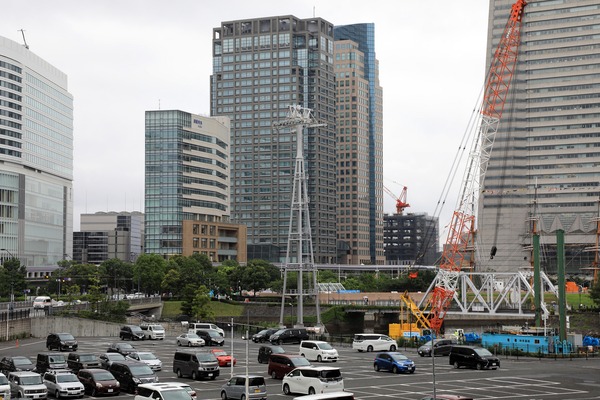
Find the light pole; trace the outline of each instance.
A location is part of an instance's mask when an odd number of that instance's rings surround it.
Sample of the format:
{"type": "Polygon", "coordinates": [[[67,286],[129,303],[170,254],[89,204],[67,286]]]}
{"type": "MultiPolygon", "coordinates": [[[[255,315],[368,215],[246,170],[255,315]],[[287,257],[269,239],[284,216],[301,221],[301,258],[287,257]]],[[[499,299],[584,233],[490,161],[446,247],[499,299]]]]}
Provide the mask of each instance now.
{"type": "Polygon", "coordinates": [[[234,325],[233,318],[231,318],[231,340],[230,338],[231,346],[231,359],[232,357],[231,363],[230,374],[231,374],[230,378],[234,377],[233,376],[234,364],[233,360],[234,358],[234,345],[233,341],[234,335],[234,325]]]}

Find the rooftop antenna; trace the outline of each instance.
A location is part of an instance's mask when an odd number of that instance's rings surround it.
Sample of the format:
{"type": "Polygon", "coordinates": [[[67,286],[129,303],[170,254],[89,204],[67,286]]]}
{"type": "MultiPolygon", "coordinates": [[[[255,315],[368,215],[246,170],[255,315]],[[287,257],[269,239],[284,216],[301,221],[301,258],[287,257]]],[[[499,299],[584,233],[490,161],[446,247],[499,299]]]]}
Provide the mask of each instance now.
{"type": "Polygon", "coordinates": [[[317,17],[316,16],[316,6],[313,6],[313,18],[317,17]]]}
{"type": "Polygon", "coordinates": [[[19,29],[21,30],[17,30],[19,31],[23,34],[22,35],[24,43],[24,47],[27,49],[29,49],[29,47],[26,41],[24,32],[26,32],[22,29],[19,29]]]}

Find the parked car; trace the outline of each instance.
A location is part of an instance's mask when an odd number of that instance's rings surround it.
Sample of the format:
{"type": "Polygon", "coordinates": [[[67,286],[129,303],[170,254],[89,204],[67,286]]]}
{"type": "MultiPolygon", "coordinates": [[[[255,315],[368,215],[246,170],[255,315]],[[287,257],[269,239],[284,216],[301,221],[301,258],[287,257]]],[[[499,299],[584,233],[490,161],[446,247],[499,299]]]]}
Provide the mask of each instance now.
{"type": "Polygon", "coordinates": [[[3,399],[10,399],[10,394],[11,390],[10,389],[10,385],[8,381],[8,379],[4,374],[0,373],[0,397],[3,399]]]}
{"type": "Polygon", "coordinates": [[[161,360],[156,357],[153,352],[130,352],[125,358],[135,361],[142,362],[149,366],[153,371],[158,371],[162,370],[162,364],[161,360]]]}
{"type": "Polygon", "coordinates": [[[191,397],[187,390],[181,386],[162,383],[144,383],[137,386],[136,394],[133,400],[189,400],[191,397]]]}
{"type": "Polygon", "coordinates": [[[131,393],[135,393],[138,384],[145,383],[154,383],[159,381],[156,375],[146,364],[135,361],[124,361],[120,362],[113,362],[109,368],[109,370],[113,375],[121,384],[121,390],[131,393]]]}
{"type": "Polygon", "coordinates": [[[109,352],[107,353],[101,353],[98,358],[99,358],[100,362],[100,368],[106,369],[110,368],[109,367],[111,363],[117,361],[125,361],[125,355],[124,357],[121,353],[113,352],[109,352]]]}
{"type": "Polygon", "coordinates": [[[299,349],[299,353],[310,361],[318,361],[316,362],[329,361],[336,362],[338,359],[338,352],[328,343],[324,341],[309,340],[305,340],[300,343],[299,349]]]}
{"type": "Polygon", "coordinates": [[[68,367],[67,361],[65,355],[61,353],[53,352],[43,352],[37,354],[35,369],[34,369],[36,373],[42,374],[49,370],[54,370],[67,369],[68,367]]]}
{"type": "Polygon", "coordinates": [[[145,339],[154,340],[164,340],[166,335],[165,330],[163,326],[159,324],[141,324],[140,327],[144,334],[145,339]]]}
{"type": "Polygon", "coordinates": [[[122,340],[144,340],[145,336],[144,332],[139,326],[135,325],[125,325],[120,328],[119,337],[122,340]]]}
{"type": "Polygon", "coordinates": [[[286,329],[281,329],[272,334],[269,339],[270,343],[280,345],[286,343],[300,343],[304,340],[308,340],[309,338],[306,329],[302,328],[284,328],[286,329]]]}
{"type": "Polygon", "coordinates": [[[78,348],[78,343],[71,333],[51,333],[47,336],[46,343],[46,347],[48,350],[67,351],[76,351],[78,348]]]}
{"type": "Polygon", "coordinates": [[[365,351],[369,352],[376,351],[396,351],[397,347],[397,343],[393,339],[386,335],[381,334],[364,333],[360,334],[355,334],[353,339],[352,348],[361,352],[365,351]]]}
{"type": "Polygon", "coordinates": [[[33,371],[35,366],[28,357],[22,356],[4,356],[0,361],[0,371],[7,376],[10,372],[17,371],[33,371]]]}
{"type": "Polygon", "coordinates": [[[46,372],[43,377],[43,384],[48,388],[48,393],[52,395],[57,399],[65,397],[83,397],[84,393],[84,387],[75,374],[67,370],[55,370],[46,372]]]}
{"type": "Polygon", "coordinates": [[[271,354],[281,354],[285,353],[285,351],[281,346],[269,345],[263,345],[259,348],[258,353],[258,362],[261,363],[267,363],[269,362],[269,358],[271,354]]]}
{"type": "Polygon", "coordinates": [[[261,343],[268,342],[271,335],[275,333],[278,329],[263,329],[257,333],[253,335],[252,334],[251,340],[256,343],[261,343]]]}
{"type": "Polygon", "coordinates": [[[299,355],[285,354],[273,354],[269,357],[268,370],[268,375],[275,379],[282,379],[286,374],[299,367],[310,366],[310,362],[306,358],[299,355]]]}
{"type": "Polygon", "coordinates": [[[421,357],[428,356],[432,356],[432,347],[433,349],[433,354],[436,356],[440,355],[445,356],[449,355],[451,350],[452,346],[457,344],[457,341],[452,339],[436,339],[428,341],[424,344],[418,348],[417,352],[421,357]]]}
{"type": "Polygon", "coordinates": [[[177,345],[179,346],[198,347],[203,346],[205,345],[205,341],[201,337],[194,333],[183,333],[177,337],[177,345]]]}
{"type": "Polygon", "coordinates": [[[319,393],[344,391],[344,384],[342,375],[340,369],[335,367],[308,366],[297,368],[285,375],[282,382],[282,389],[284,394],[288,395],[294,393],[306,394],[311,395],[319,393]]]}
{"type": "Polygon", "coordinates": [[[196,334],[204,340],[206,346],[224,346],[224,340],[223,336],[221,336],[219,332],[215,330],[196,330],[196,334]]]}
{"type": "Polygon", "coordinates": [[[454,368],[459,368],[462,366],[479,369],[477,370],[486,369],[495,369],[500,368],[500,360],[485,348],[470,346],[457,345],[452,347],[449,359],[449,364],[454,366],[454,368]]]}
{"type": "Polygon", "coordinates": [[[173,362],[173,372],[180,378],[188,376],[195,380],[202,378],[208,378],[213,380],[220,375],[220,370],[218,361],[212,353],[202,351],[188,350],[177,350],[174,355],[173,362]]]}
{"type": "Polygon", "coordinates": [[[404,355],[398,352],[384,352],[376,355],[374,362],[374,371],[386,370],[395,373],[405,372],[406,373],[414,373],[416,368],[414,362],[404,355]]]}
{"type": "Polygon", "coordinates": [[[47,389],[42,380],[42,376],[38,373],[27,371],[15,371],[8,374],[8,379],[11,390],[11,398],[27,398],[35,400],[40,399],[47,399],[47,389]]]}
{"type": "Polygon", "coordinates": [[[310,395],[305,395],[298,397],[294,397],[293,400],[354,400],[354,394],[346,391],[340,392],[332,392],[320,394],[310,395]]]}
{"type": "MultiPolygon", "coordinates": [[[[165,386],[174,386],[185,389],[188,394],[192,399],[192,400],[196,400],[197,399],[197,395],[195,389],[190,386],[190,385],[186,383],[173,381],[168,381],[170,382],[162,382],[150,384],[142,384],[145,385],[152,385],[156,387],[165,386]]],[[[139,387],[138,385],[138,389],[139,391],[139,387]]]]}
{"type": "Polygon", "coordinates": [[[120,384],[111,372],[101,369],[83,369],[78,372],[78,378],[83,385],[85,393],[89,394],[94,397],[101,395],[118,395],[120,392],[120,384]]]}
{"type": "Polygon", "coordinates": [[[212,323],[193,322],[189,322],[188,325],[188,331],[189,333],[193,333],[197,331],[198,330],[214,330],[218,332],[223,337],[225,337],[225,333],[223,329],[212,323]]]}
{"type": "Polygon", "coordinates": [[[86,353],[70,352],[67,357],[67,364],[68,368],[72,370],[76,374],[80,369],[101,368],[100,360],[96,354],[92,353],[86,353]]]}
{"type": "Polygon", "coordinates": [[[249,399],[266,400],[267,398],[267,389],[264,377],[256,375],[237,375],[230,378],[221,388],[221,399],[225,400],[230,399],[245,399],[246,381],[248,381],[249,395],[249,399]]]}
{"type": "Polygon", "coordinates": [[[236,358],[229,355],[226,351],[219,349],[212,349],[211,351],[213,354],[217,359],[219,363],[219,366],[222,367],[231,366],[231,362],[235,366],[237,362],[236,358]]]}
{"type": "Polygon", "coordinates": [[[114,352],[119,353],[125,356],[130,353],[136,351],[135,347],[128,343],[124,342],[117,342],[109,345],[107,352],[114,352]]]}

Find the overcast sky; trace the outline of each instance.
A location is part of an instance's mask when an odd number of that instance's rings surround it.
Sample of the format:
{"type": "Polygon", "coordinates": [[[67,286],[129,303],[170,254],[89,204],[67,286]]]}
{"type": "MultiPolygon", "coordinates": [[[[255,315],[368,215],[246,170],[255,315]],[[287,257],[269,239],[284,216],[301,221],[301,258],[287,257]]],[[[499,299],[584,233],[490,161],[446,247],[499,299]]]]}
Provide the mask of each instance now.
{"type": "MultiPolygon", "coordinates": [[[[321,17],[336,25],[375,23],[376,55],[380,63],[380,77],[384,102],[384,185],[399,196],[404,184],[408,187],[409,212],[426,212],[433,215],[461,138],[475,107],[484,81],[486,41],[489,0],[433,0],[425,1],[391,0],[266,1],[140,0],[3,0],[0,35],[21,43],[23,28],[30,50],[68,75],[68,91],[74,95],[74,230],[79,231],[80,214],[101,211],[143,211],[144,179],[144,111],[158,109],[177,109],[203,115],[209,115],[209,78],[212,67],[211,48],[212,30],[224,21],[282,15],[293,15],[299,18],[321,17]]],[[[457,199],[453,194],[440,217],[440,228],[444,231],[457,199]]],[[[385,212],[394,213],[394,198],[385,194],[385,212]]]]}

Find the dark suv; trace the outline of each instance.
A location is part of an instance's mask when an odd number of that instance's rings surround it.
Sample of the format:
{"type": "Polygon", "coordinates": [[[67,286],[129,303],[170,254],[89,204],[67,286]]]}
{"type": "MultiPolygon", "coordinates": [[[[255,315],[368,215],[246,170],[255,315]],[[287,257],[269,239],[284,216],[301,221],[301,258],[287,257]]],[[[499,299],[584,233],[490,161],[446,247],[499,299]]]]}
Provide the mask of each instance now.
{"type": "Polygon", "coordinates": [[[280,345],[284,343],[301,343],[301,341],[310,339],[305,328],[286,328],[284,329],[280,329],[270,336],[269,340],[271,344],[276,344],[280,345]]]}
{"type": "Polygon", "coordinates": [[[122,362],[113,362],[110,366],[108,370],[119,382],[122,390],[131,393],[135,393],[138,384],[143,383],[154,383],[159,381],[156,375],[149,366],[143,363],[135,361],[124,361],[122,362]]]}
{"type": "Polygon", "coordinates": [[[470,346],[457,345],[452,347],[448,363],[458,369],[462,366],[479,369],[477,370],[486,369],[495,369],[500,368],[500,360],[485,348],[470,346]]]}
{"type": "Polygon", "coordinates": [[[121,327],[120,331],[119,336],[121,340],[144,340],[145,338],[144,332],[139,326],[135,325],[126,325],[121,327]]]}
{"type": "Polygon", "coordinates": [[[67,360],[68,368],[72,370],[76,374],[80,369],[99,368],[101,367],[100,360],[94,353],[80,353],[72,352],[68,354],[67,360]]]}
{"type": "Polygon", "coordinates": [[[46,347],[48,350],[67,351],[76,351],[78,348],[78,343],[71,333],[51,333],[47,336],[46,343],[46,347]]]}
{"type": "Polygon", "coordinates": [[[36,365],[34,371],[42,375],[49,370],[54,370],[67,369],[68,367],[66,358],[64,354],[55,352],[43,352],[37,354],[36,365]]]}

